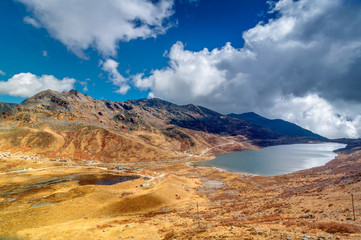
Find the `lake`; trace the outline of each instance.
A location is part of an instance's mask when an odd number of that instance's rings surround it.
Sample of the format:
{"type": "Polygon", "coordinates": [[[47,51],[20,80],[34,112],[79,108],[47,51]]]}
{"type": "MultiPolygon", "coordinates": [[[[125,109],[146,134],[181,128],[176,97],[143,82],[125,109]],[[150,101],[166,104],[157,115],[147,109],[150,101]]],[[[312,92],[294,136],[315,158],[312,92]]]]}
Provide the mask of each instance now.
{"type": "Polygon", "coordinates": [[[265,176],[271,176],[285,174],[300,170],[301,170],[323,165],[333,159],[338,155],[332,151],[343,148],[347,145],[338,143],[319,143],[317,144],[304,144],[282,145],[269,147],[259,150],[235,152],[219,155],[214,159],[209,161],[197,163],[198,166],[213,166],[222,168],[228,171],[242,173],[247,173],[265,176]]]}

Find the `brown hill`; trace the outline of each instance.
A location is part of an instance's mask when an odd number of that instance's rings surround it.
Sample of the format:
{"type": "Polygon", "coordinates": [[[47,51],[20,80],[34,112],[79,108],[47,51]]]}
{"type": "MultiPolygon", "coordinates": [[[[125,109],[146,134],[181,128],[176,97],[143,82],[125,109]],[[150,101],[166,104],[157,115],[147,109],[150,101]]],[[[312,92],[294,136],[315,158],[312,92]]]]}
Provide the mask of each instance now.
{"type": "Polygon", "coordinates": [[[209,153],[256,148],[255,142],[279,143],[301,141],[308,141],[310,138],[303,138],[291,139],[286,136],[262,127],[256,126],[246,121],[226,116],[206,108],[199,106],[192,105],[181,106],[158,99],[151,99],[131,100],[124,102],[115,102],[104,100],[98,100],[74,90],[60,93],[55,91],[48,90],[39,93],[19,104],[0,103],[0,146],[1,150],[29,152],[40,154],[50,157],[68,157],[74,159],[91,159],[109,162],[148,161],[160,161],[170,158],[179,158],[194,155],[202,156],[209,153]]]}

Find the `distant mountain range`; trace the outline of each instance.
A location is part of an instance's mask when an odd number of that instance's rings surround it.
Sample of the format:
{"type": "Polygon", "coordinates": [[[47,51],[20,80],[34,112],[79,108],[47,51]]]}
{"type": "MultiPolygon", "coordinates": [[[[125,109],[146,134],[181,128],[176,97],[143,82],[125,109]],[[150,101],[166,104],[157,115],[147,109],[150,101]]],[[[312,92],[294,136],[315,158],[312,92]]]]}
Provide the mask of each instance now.
{"type": "Polygon", "coordinates": [[[312,132],[297,125],[281,119],[277,119],[271,120],[261,116],[253,112],[249,112],[247,113],[239,114],[235,114],[233,113],[226,116],[239,119],[253,124],[260,127],[269,129],[270,130],[279,134],[291,137],[307,137],[324,138],[324,137],[312,132]]]}
{"type": "Polygon", "coordinates": [[[151,99],[131,100],[123,102],[115,102],[104,100],[98,100],[74,90],[62,93],[49,90],[37,94],[19,104],[0,103],[0,151],[4,150],[32,152],[52,157],[59,156],[65,156],[75,159],[94,159],[104,161],[159,161],[164,159],[195,156],[204,156],[211,153],[219,153],[238,150],[255,149],[259,146],[265,146],[279,144],[316,141],[325,141],[324,137],[302,128],[294,124],[281,120],[270,120],[254,113],[224,115],[204,107],[191,104],[180,106],[157,98],[151,99]]]}

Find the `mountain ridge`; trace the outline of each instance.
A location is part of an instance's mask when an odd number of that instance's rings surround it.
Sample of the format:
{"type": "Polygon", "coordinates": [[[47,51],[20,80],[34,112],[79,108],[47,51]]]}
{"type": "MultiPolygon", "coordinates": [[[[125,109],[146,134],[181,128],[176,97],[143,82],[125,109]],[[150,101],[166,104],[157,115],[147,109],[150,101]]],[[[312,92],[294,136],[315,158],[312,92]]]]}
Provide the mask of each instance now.
{"type": "Polygon", "coordinates": [[[312,137],[318,137],[326,139],[326,138],[309,130],[303,128],[293,123],[280,119],[269,119],[259,115],[253,112],[246,112],[248,113],[237,114],[233,113],[226,115],[231,117],[236,118],[250,122],[254,124],[255,125],[266,128],[279,133],[287,135],[291,137],[305,136],[312,137]]]}
{"type": "Polygon", "coordinates": [[[143,161],[155,161],[170,158],[175,158],[193,156],[204,156],[205,152],[212,154],[239,150],[256,149],[262,146],[278,144],[326,140],[318,135],[313,136],[301,135],[294,137],[250,122],[225,115],[204,107],[191,104],[185,105],[179,105],[156,98],[114,102],[107,100],[98,100],[74,90],[62,93],[50,90],[45,90],[25,100],[19,104],[0,103],[0,135],[12,139],[12,141],[0,141],[0,148],[16,151],[35,151],[33,146],[37,146],[36,151],[49,156],[66,156],[76,159],[95,159],[103,161],[143,161]]]}

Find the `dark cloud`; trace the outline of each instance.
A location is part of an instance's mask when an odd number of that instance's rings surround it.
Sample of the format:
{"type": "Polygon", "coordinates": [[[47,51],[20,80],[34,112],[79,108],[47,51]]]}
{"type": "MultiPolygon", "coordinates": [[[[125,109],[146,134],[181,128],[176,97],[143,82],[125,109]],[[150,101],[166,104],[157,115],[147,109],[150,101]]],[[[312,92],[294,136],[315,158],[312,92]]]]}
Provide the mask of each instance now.
{"type": "Polygon", "coordinates": [[[276,3],[271,11],[278,17],[257,25],[243,34],[245,45],[240,49],[233,48],[230,43],[221,48],[210,51],[206,49],[196,52],[185,50],[181,42],[176,43],[169,52],[169,66],[152,72],[151,76],[145,78],[138,75],[134,78],[135,85],[141,88],[150,88],[153,95],[180,103],[195,103],[210,107],[225,113],[234,112],[257,111],[268,116],[282,117],[302,125],[329,137],[348,136],[360,136],[360,111],[344,111],[339,103],[347,102],[353,110],[361,101],[361,96],[358,92],[361,88],[361,27],[361,2],[355,1],[337,0],[333,1],[325,0],[281,0],[276,3]],[[352,122],[346,114],[352,114],[352,122]]]}

